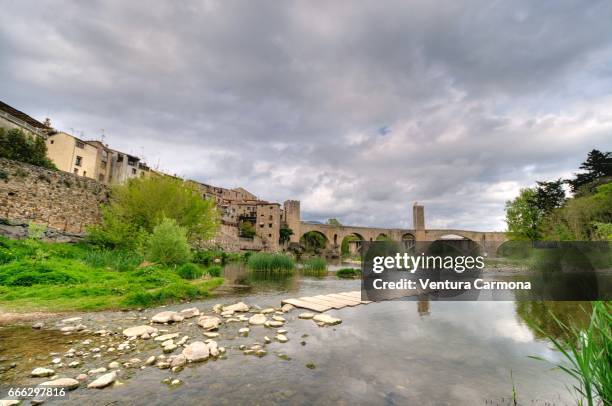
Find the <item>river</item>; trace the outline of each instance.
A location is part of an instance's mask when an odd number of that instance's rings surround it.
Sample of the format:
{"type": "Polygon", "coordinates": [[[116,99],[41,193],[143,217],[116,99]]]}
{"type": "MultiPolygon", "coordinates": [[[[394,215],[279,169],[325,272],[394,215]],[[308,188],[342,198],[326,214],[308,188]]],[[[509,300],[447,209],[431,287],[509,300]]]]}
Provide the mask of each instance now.
{"type": "MultiPolygon", "coordinates": [[[[273,342],[265,347],[269,353],[261,358],[244,354],[237,347],[263,341],[263,336],[272,334],[263,326],[253,326],[248,337],[237,337],[236,328],[222,327],[217,341],[228,349],[226,358],[189,365],[177,374],[154,367],[122,369],[118,385],[100,390],[78,388],[65,399],[48,400],[46,404],[196,405],[219,404],[300,404],[471,405],[512,404],[513,383],[520,404],[545,405],[575,403],[565,389],[567,378],[547,364],[527,357],[535,355],[550,359],[559,359],[548,343],[536,338],[519,316],[516,302],[444,302],[418,300],[381,302],[327,312],[342,319],[342,324],[330,327],[318,327],[313,321],[298,319],[299,309],[286,314],[288,343],[273,342]],[[181,379],[182,384],[174,386],[160,383],[168,377],[181,379]]],[[[125,327],[147,323],[141,320],[163,310],[176,310],[195,306],[206,313],[217,303],[233,303],[240,301],[263,308],[280,305],[280,299],[361,289],[359,280],[340,280],[332,274],[317,278],[296,274],[287,278],[254,277],[237,264],[225,268],[228,285],[219,291],[219,296],[208,300],[139,311],[86,313],[79,315],[90,330],[104,328],[118,331],[125,327]]],[[[0,327],[0,364],[5,370],[0,376],[0,398],[10,386],[37,384],[46,379],[26,377],[33,367],[49,366],[53,357],[61,356],[68,348],[82,346],[82,340],[90,339],[98,346],[109,346],[113,344],[87,332],[65,335],[54,329],[33,330],[29,324],[0,327]]],[[[77,368],[58,367],[58,375],[72,377],[91,368],[104,366],[114,359],[122,361],[138,356],[143,359],[162,353],[157,343],[149,340],[130,354],[83,359],[83,364],[77,368]]],[[[170,332],[179,331],[190,336],[190,341],[205,339],[199,327],[187,319],[178,325],[160,326],[170,332]]],[[[45,322],[50,327],[59,325],[55,319],[45,322]]]]}

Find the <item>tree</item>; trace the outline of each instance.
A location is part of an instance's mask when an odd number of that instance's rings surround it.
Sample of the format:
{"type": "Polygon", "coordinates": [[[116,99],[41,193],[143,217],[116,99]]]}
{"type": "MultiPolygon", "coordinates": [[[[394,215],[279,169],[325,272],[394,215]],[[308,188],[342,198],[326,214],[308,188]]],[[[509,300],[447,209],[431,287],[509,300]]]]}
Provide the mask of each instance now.
{"type": "Polygon", "coordinates": [[[580,165],[580,169],[587,171],[582,173],[576,173],[574,178],[566,181],[570,186],[573,193],[577,193],[581,188],[601,178],[612,176],[612,152],[606,152],[604,153],[598,150],[594,149],[588,153],[587,159],[580,165]]]}
{"type": "Polygon", "coordinates": [[[341,226],[342,224],[335,218],[331,218],[326,221],[327,226],[328,225],[337,226],[341,226]]]}
{"type": "Polygon", "coordinates": [[[146,178],[136,178],[129,180],[126,184],[115,186],[111,191],[109,203],[102,206],[102,220],[100,224],[89,229],[90,239],[94,242],[113,247],[133,248],[138,246],[164,218],[175,220],[177,225],[184,228],[189,241],[193,242],[210,239],[214,236],[218,226],[219,216],[213,200],[204,199],[197,187],[192,183],[165,176],[146,178]]]}
{"type": "Polygon", "coordinates": [[[22,162],[50,169],[56,170],[57,168],[47,156],[47,148],[44,139],[38,136],[29,136],[19,129],[12,129],[7,131],[3,128],[0,128],[0,157],[22,162]]]}
{"type": "Polygon", "coordinates": [[[289,227],[282,225],[279,231],[279,243],[282,244],[286,243],[286,242],[290,241],[290,237],[294,234],[292,229],[288,228],[289,227]]]}
{"type": "Polygon", "coordinates": [[[536,206],[536,199],[537,193],[535,189],[531,188],[521,189],[519,196],[513,200],[506,203],[506,222],[508,226],[508,231],[513,239],[522,240],[529,240],[533,241],[537,240],[541,237],[542,211],[536,206]]]}
{"type": "Polygon", "coordinates": [[[535,205],[540,210],[542,215],[546,215],[556,208],[562,207],[565,202],[565,192],[563,188],[563,179],[559,179],[556,181],[548,182],[538,181],[537,184],[535,196],[535,205]]]}
{"type": "Polygon", "coordinates": [[[146,250],[146,257],[149,261],[156,262],[167,265],[182,264],[191,260],[191,253],[187,238],[187,232],[185,228],[178,225],[175,220],[167,218],[163,218],[159,224],[155,226],[152,233],[148,239],[146,250]]]}
{"type": "Polygon", "coordinates": [[[244,238],[248,238],[252,239],[255,235],[256,233],[253,224],[249,221],[242,221],[239,226],[239,233],[240,237],[244,238]]]}

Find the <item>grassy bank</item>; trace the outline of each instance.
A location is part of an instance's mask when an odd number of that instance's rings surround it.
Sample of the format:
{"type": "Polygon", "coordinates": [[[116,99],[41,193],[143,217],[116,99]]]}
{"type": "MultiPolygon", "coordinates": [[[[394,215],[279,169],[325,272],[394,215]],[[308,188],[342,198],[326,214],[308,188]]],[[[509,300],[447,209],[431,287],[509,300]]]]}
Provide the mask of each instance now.
{"type": "Polygon", "coordinates": [[[223,279],[216,276],[219,270],[190,263],[190,270],[145,263],[140,255],[128,252],[97,250],[83,243],[77,245],[41,242],[36,240],[25,240],[17,241],[0,238],[0,309],[7,311],[78,311],[143,307],[206,297],[211,291],[222,283],[223,279]]]}

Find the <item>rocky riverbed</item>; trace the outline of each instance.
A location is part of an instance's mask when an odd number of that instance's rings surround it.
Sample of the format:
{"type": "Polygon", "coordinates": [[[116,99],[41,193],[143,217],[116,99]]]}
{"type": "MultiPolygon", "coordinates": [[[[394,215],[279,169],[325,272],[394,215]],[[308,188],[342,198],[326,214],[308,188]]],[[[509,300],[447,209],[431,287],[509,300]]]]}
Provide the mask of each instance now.
{"type": "MultiPolygon", "coordinates": [[[[320,327],[336,325],[342,321],[330,315],[316,317],[306,312],[302,312],[290,305],[264,308],[242,302],[228,304],[216,304],[210,308],[187,307],[175,310],[124,312],[122,319],[101,320],[94,314],[30,323],[30,334],[53,335],[46,356],[41,354],[29,359],[6,356],[0,360],[3,382],[10,381],[13,385],[63,388],[70,391],[77,390],[103,389],[130,384],[130,379],[147,368],[156,368],[167,371],[167,376],[159,384],[173,386],[182,385],[181,372],[187,365],[224,360],[228,357],[243,356],[265,357],[269,355],[269,346],[273,343],[283,344],[292,339],[300,339],[300,333],[290,326],[296,320],[308,320],[320,327]]],[[[287,357],[278,347],[271,356],[287,357]]],[[[43,399],[36,399],[33,403],[42,403],[43,399]]]]}

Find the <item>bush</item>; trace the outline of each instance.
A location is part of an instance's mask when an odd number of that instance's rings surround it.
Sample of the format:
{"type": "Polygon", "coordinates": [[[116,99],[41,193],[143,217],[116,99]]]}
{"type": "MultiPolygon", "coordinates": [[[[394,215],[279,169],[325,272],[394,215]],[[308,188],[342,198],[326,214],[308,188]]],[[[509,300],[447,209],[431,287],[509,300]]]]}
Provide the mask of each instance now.
{"type": "Polygon", "coordinates": [[[358,269],[350,268],[345,268],[341,269],[336,272],[336,276],[339,278],[348,279],[354,279],[354,278],[359,276],[360,272],[358,269]]]}
{"type": "Polygon", "coordinates": [[[88,230],[92,237],[92,241],[110,247],[134,248],[133,242],[140,233],[150,234],[163,218],[170,218],[186,230],[186,235],[190,241],[206,240],[212,238],[216,231],[218,223],[218,213],[213,200],[203,198],[198,188],[191,183],[169,177],[136,178],[132,179],[125,184],[113,187],[110,198],[110,203],[103,207],[101,224],[92,227],[88,230]]]}
{"type": "Polygon", "coordinates": [[[186,229],[180,226],[172,219],[164,218],[159,225],[155,227],[147,243],[147,253],[146,258],[150,261],[167,265],[180,264],[187,262],[191,259],[191,254],[187,239],[186,229]]]}
{"type": "Polygon", "coordinates": [[[29,136],[19,129],[14,129],[6,130],[0,127],[0,157],[22,162],[50,169],[56,170],[57,168],[47,156],[47,148],[43,138],[38,136],[29,136]]]}
{"type": "Polygon", "coordinates": [[[186,263],[178,267],[177,272],[181,278],[189,280],[197,279],[201,277],[204,271],[201,267],[195,264],[191,263],[186,263]]]}
{"type": "Polygon", "coordinates": [[[281,254],[261,253],[256,253],[250,256],[247,264],[250,269],[258,271],[292,271],[294,268],[294,260],[288,256],[281,254]]]}
{"type": "Polygon", "coordinates": [[[211,276],[212,277],[217,277],[221,276],[222,271],[222,267],[218,266],[211,266],[205,270],[205,273],[211,276]]]}

